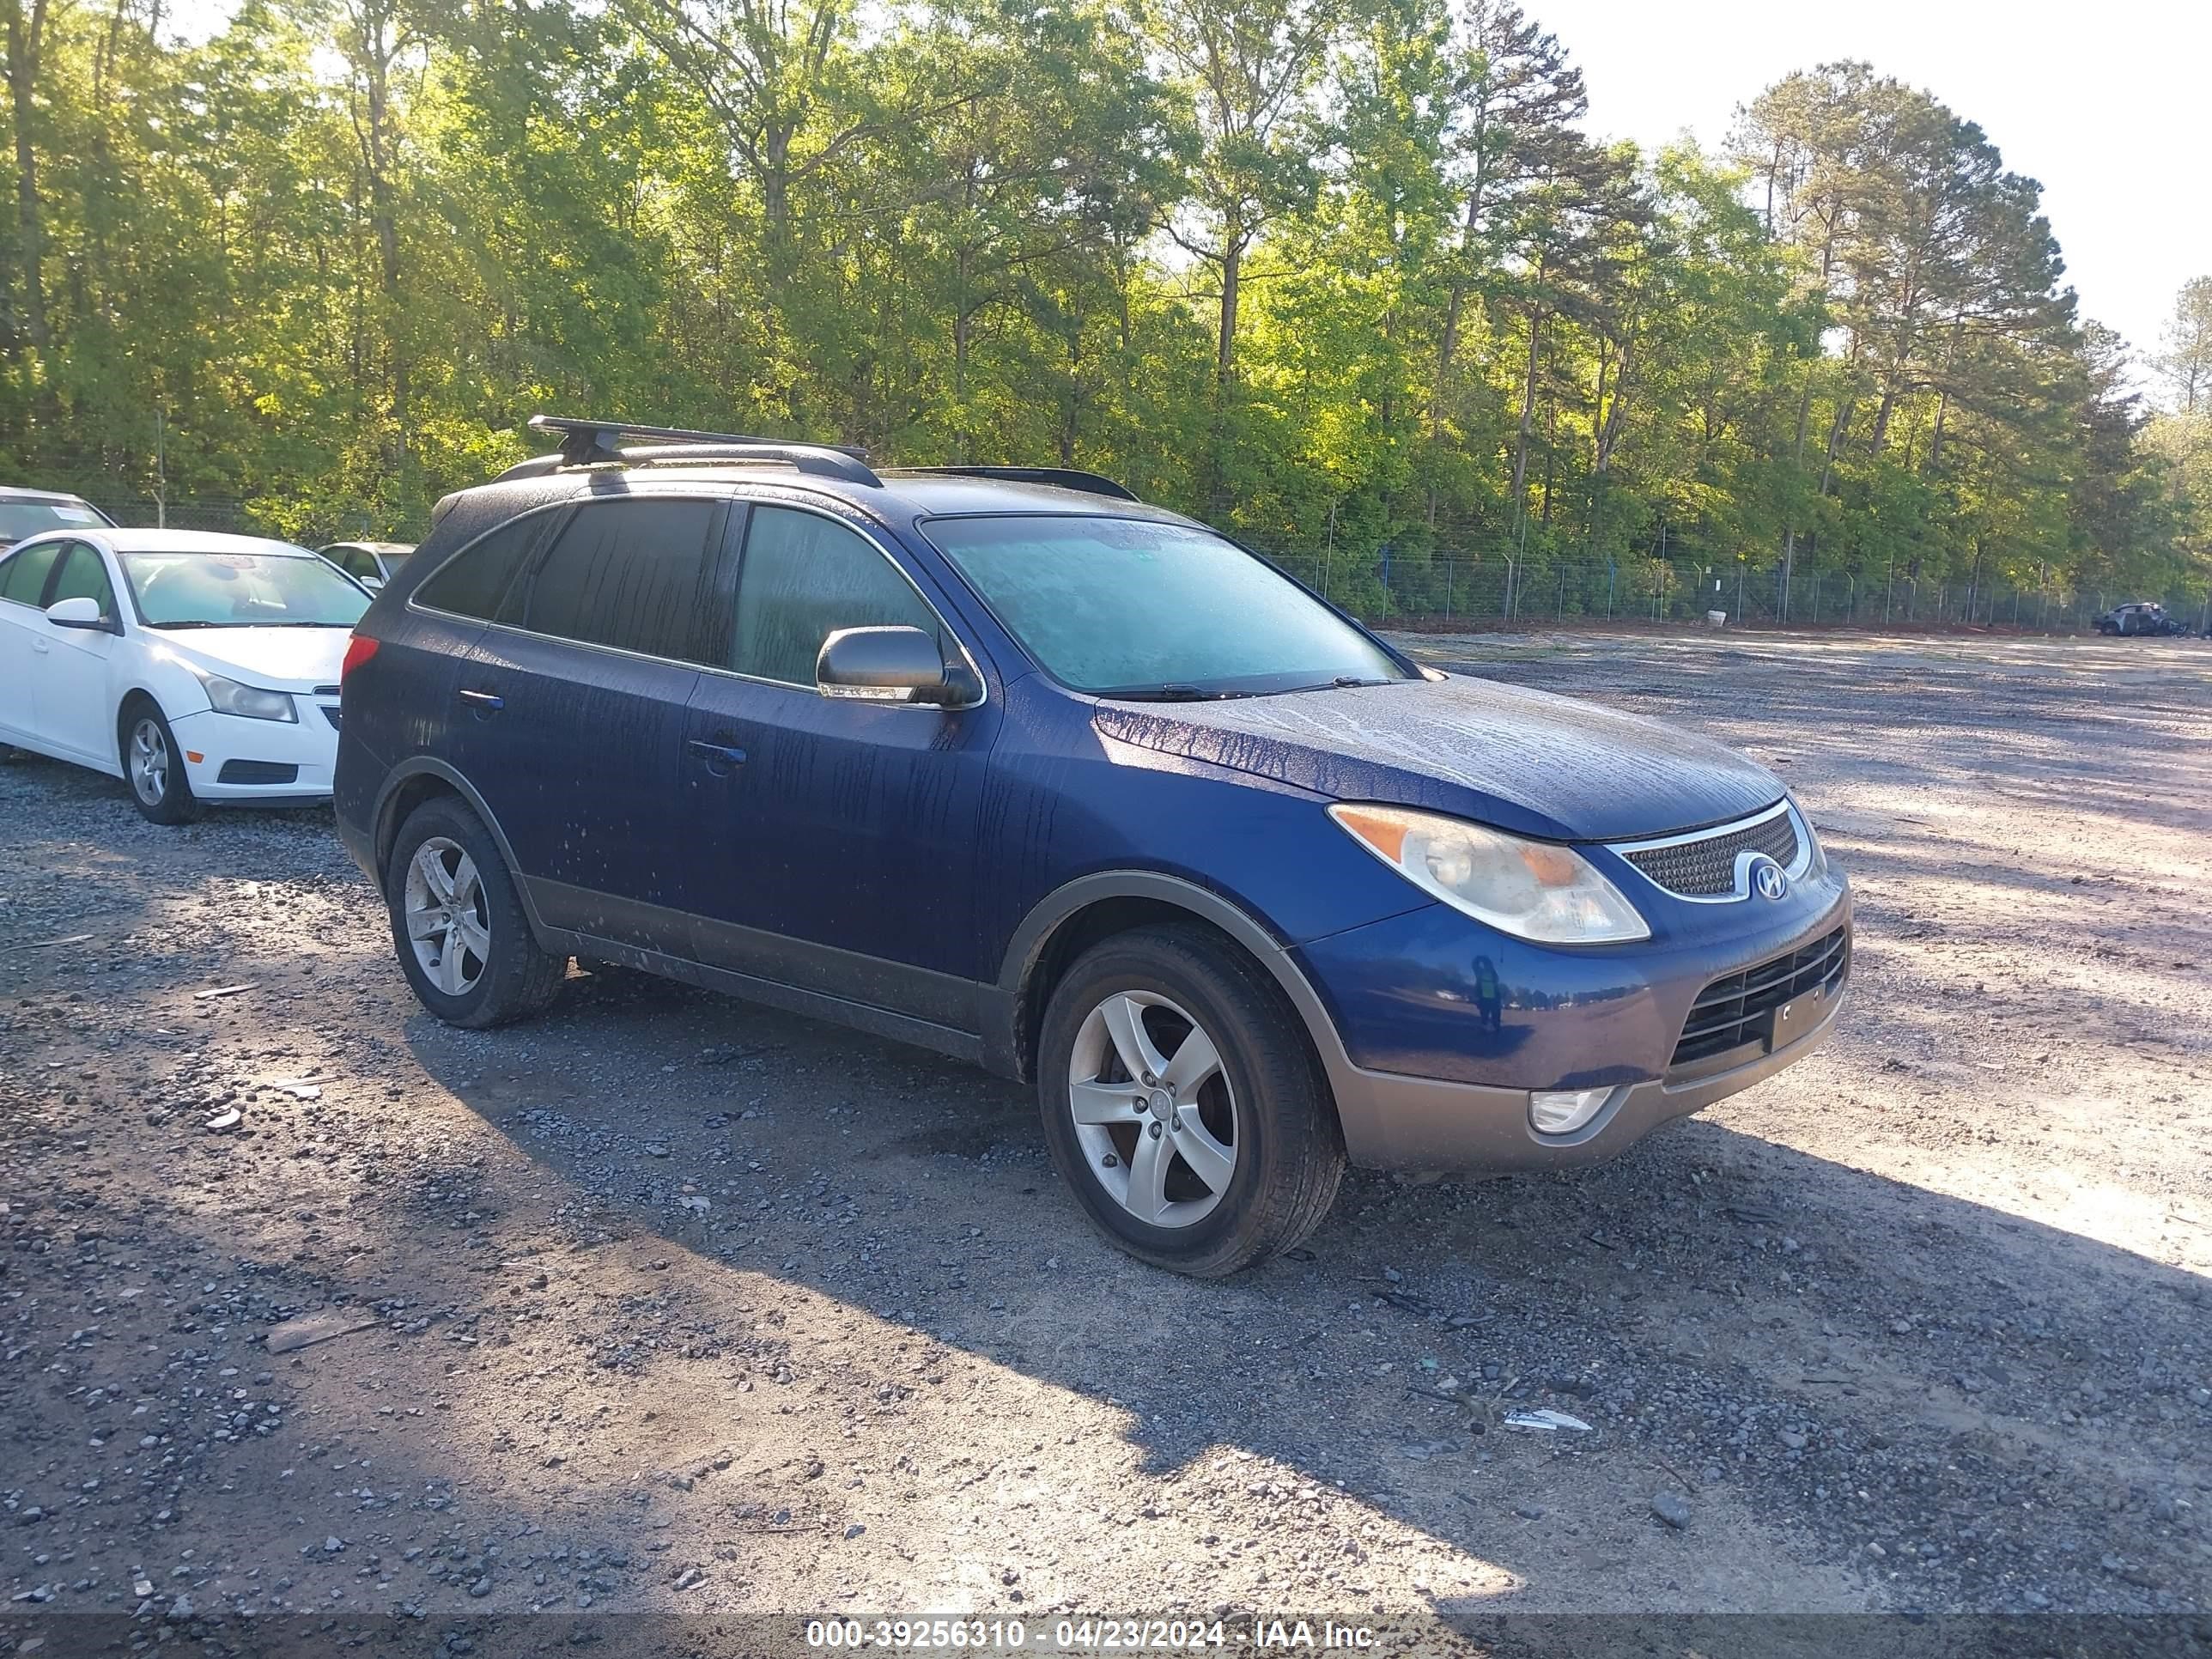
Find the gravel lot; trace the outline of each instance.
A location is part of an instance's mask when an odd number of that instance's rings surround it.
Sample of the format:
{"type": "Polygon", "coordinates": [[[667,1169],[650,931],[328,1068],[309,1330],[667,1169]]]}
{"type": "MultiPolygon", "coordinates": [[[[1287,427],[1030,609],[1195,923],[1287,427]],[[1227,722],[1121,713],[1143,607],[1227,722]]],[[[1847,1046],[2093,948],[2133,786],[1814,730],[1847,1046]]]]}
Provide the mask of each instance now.
{"type": "Polygon", "coordinates": [[[1860,898],[1856,1000],[1826,1053],[1588,1173],[1463,1185],[1354,1176],[1311,1249],[1224,1285],[1188,1283],[1136,1266],[1091,1236],[1051,1171],[1024,1092],[933,1056],[629,975],[577,973],[542,1024],[481,1036],[443,1030],[416,1007],[393,963],[381,906],[337,848],[327,813],[220,815],[184,832],[143,825],[115,782],[27,758],[0,769],[1,1525],[14,1639],[76,1610],[136,1616],[142,1632],[252,1612],[420,1616],[433,1632],[499,1610],[1191,1612],[1257,1607],[1458,1626],[1501,1611],[1844,1610],[2203,1612],[2212,1599],[2212,968],[2205,958],[2212,648],[2197,644],[1579,635],[1418,639],[1427,659],[1677,719],[1743,748],[1791,779],[1860,898]],[[272,1353],[271,1329],[321,1310],[347,1334],[272,1353]],[[1516,1431],[1504,1414],[1545,1406],[1591,1429],[1516,1431]]]}

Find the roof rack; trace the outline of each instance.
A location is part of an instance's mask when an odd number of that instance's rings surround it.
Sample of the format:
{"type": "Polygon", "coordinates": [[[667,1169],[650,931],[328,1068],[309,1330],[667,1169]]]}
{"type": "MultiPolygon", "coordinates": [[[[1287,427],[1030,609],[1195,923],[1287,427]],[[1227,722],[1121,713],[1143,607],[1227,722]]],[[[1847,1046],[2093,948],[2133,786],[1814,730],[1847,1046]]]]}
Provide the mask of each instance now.
{"type": "Polygon", "coordinates": [[[994,465],[940,465],[905,469],[910,471],[929,475],[967,477],[1049,485],[1133,502],[1141,500],[1134,492],[1115,481],[1096,473],[1079,470],[1048,467],[994,465]]]}
{"type": "Polygon", "coordinates": [[[720,460],[781,462],[802,472],[874,488],[881,488],[881,480],[858,453],[841,447],[764,438],[647,426],[590,418],[561,417],[540,414],[530,417],[531,430],[559,434],[562,444],[558,454],[533,458],[508,469],[500,476],[504,480],[544,475],[561,469],[603,464],[720,460]],[[622,447],[620,441],[626,438],[656,441],[644,447],[622,447]]]}

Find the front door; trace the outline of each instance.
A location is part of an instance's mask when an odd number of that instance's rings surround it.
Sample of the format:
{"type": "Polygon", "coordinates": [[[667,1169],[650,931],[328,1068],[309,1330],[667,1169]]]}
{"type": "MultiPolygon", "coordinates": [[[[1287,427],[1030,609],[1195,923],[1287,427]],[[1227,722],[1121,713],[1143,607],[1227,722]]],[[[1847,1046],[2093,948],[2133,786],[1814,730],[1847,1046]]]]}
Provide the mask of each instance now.
{"type": "Polygon", "coordinates": [[[15,551],[0,564],[0,739],[43,749],[36,709],[36,687],[51,655],[50,629],[40,611],[46,586],[65,544],[43,541],[15,551]]]}
{"type": "Polygon", "coordinates": [[[471,651],[459,675],[455,721],[461,769],[484,798],[507,840],[538,914],[549,925],[680,956],[690,945],[681,908],[683,870],[695,852],[678,817],[679,757],[702,642],[727,609],[717,600],[721,501],[624,495],[577,506],[471,651]]]}
{"type": "Polygon", "coordinates": [[[731,672],[701,675],[687,722],[684,794],[699,855],[687,866],[697,954],[709,963],[971,1032],[976,1029],[975,981],[984,977],[974,908],[976,854],[986,769],[997,729],[998,703],[965,709],[822,696],[814,675],[815,657],[830,632],[855,625],[909,624],[935,634],[949,650],[961,648],[934,606],[874,539],[848,523],[809,509],[756,502],[744,536],[734,617],[720,665],[731,672]]]}
{"type": "MultiPolygon", "coordinates": [[[[119,641],[116,633],[102,629],[59,628],[40,617],[46,647],[34,693],[40,730],[57,749],[119,775],[122,769],[119,743],[109,690],[112,656],[119,641]]],[[[72,598],[91,598],[100,605],[101,617],[113,628],[118,615],[115,590],[102,555],[88,544],[73,543],[61,560],[48,590],[48,605],[72,598]]]]}

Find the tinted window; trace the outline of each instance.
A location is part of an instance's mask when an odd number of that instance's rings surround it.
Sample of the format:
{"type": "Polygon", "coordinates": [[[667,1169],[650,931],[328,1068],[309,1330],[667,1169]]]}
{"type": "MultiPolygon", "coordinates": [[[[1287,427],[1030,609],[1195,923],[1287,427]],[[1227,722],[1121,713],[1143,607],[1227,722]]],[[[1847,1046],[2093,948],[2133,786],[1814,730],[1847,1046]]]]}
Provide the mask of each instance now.
{"type": "Polygon", "coordinates": [[[360,550],[347,550],[341,554],[338,563],[348,574],[360,579],[380,580],[382,574],[374,557],[367,552],[360,550]]]}
{"type": "Polygon", "coordinates": [[[816,685],[816,661],[823,641],[835,630],[858,626],[906,624],[939,635],[938,619],[908,580],[876,547],[850,529],[813,514],[769,506],[753,507],[738,584],[735,636],[728,665],[743,673],[805,686],[816,685]]]}
{"type": "Polygon", "coordinates": [[[534,632],[679,660],[702,660],[702,623],[711,599],[707,539],[720,508],[717,501],[643,498],[587,503],[579,508],[532,575],[524,625],[534,632]]]}
{"type": "Polygon", "coordinates": [[[70,545],[54,585],[49,604],[58,603],[65,599],[89,597],[98,602],[101,617],[112,620],[116,615],[112,587],[101,558],[94,550],[82,543],[70,545]]]}
{"type": "Polygon", "coordinates": [[[42,543],[15,554],[0,572],[0,597],[27,605],[37,605],[48,574],[65,543],[42,543]]]}
{"type": "Polygon", "coordinates": [[[512,581],[540,538],[561,516],[557,511],[531,514],[513,520],[481,538],[440,568],[417,590],[415,598],[422,605],[454,614],[488,620],[494,617],[512,581]]]}
{"type": "Polygon", "coordinates": [[[948,520],[932,524],[926,532],[1048,673],[1077,690],[1158,696],[1179,690],[1247,694],[1329,685],[1339,680],[1398,681],[1408,677],[1376,643],[1266,563],[1224,539],[1194,526],[1103,517],[1038,515],[948,520]]]}

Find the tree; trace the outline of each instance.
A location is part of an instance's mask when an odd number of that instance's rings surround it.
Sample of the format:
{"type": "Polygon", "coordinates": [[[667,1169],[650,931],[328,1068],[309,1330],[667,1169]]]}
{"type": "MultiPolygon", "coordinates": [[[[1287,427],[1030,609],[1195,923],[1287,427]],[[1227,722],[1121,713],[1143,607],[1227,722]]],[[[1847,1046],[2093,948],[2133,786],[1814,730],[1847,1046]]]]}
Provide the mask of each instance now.
{"type": "Polygon", "coordinates": [[[2185,283],[2177,297],[2173,314],[2162,331],[2162,351],[2152,362],[2170,388],[2177,408],[2185,415],[2197,415],[2201,409],[2212,408],[2212,276],[2199,276],[2185,283]]]}

